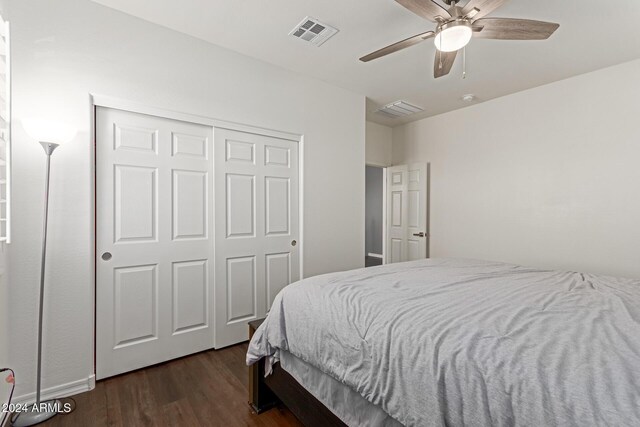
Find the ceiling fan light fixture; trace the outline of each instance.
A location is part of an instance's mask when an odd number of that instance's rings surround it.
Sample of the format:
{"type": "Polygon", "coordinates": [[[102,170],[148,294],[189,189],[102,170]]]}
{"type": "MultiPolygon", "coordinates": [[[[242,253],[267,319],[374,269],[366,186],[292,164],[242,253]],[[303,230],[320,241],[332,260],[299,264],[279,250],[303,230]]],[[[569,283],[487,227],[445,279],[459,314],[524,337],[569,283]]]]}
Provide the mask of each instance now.
{"type": "Polygon", "coordinates": [[[434,40],[434,43],[437,49],[443,52],[452,52],[460,50],[469,43],[473,35],[473,31],[470,24],[465,21],[453,21],[443,25],[439,28],[434,40]]]}

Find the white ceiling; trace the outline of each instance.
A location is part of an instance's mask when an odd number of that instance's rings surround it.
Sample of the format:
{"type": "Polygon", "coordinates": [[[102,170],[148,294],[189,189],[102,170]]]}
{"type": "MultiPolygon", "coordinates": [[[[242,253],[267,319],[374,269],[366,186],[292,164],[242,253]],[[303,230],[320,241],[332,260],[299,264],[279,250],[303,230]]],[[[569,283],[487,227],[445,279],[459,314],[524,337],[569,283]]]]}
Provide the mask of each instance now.
{"type": "Polygon", "coordinates": [[[461,61],[457,61],[451,74],[438,80],[433,79],[434,44],[430,41],[366,64],[359,61],[359,57],[399,40],[435,28],[433,24],[411,13],[392,0],[93,0],[101,4],[305,75],[316,78],[367,96],[367,119],[386,125],[395,125],[467,106],[460,98],[463,94],[474,93],[480,102],[634,59],[640,58],[640,0],[619,0],[614,2],[602,0],[512,0],[490,16],[536,19],[561,23],[560,29],[547,41],[501,41],[473,39],[467,49],[467,79],[461,80],[461,61]],[[288,35],[289,31],[307,15],[338,28],[339,33],[319,48],[288,35]],[[401,99],[424,108],[425,112],[402,119],[388,119],[372,112],[378,107],[401,99]]]}

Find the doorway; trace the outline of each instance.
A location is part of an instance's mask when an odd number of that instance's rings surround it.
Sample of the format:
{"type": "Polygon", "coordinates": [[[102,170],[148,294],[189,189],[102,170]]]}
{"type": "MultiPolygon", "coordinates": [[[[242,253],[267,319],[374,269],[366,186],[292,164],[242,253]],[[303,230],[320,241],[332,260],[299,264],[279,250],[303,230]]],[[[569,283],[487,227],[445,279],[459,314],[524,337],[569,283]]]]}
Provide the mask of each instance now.
{"type": "Polygon", "coordinates": [[[385,194],[385,168],[381,167],[366,165],[365,220],[365,267],[370,267],[384,264],[384,236],[385,208],[384,204],[385,194]]]}

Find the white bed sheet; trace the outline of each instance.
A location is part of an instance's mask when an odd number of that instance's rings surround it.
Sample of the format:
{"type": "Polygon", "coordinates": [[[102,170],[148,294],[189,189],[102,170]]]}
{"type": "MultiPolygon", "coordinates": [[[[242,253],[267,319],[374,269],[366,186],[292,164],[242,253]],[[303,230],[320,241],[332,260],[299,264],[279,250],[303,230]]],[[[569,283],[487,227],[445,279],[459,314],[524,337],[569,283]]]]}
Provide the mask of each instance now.
{"type": "Polygon", "coordinates": [[[403,424],[409,426],[576,426],[617,425],[640,426],[640,281],[562,271],[543,270],[506,264],[471,260],[429,259],[313,277],[288,286],[277,295],[267,319],[255,332],[247,354],[248,365],[266,357],[267,368],[279,358],[279,351],[285,350],[347,386],[403,424]]]}
{"type": "Polygon", "coordinates": [[[391,417],[379,407],[366,400],[356,391],[286,351],[280,350],[280,367],[290,374],[309,392],[329,409],[348,426],[389,427],[402,427],[400,423],[391,417]]]}

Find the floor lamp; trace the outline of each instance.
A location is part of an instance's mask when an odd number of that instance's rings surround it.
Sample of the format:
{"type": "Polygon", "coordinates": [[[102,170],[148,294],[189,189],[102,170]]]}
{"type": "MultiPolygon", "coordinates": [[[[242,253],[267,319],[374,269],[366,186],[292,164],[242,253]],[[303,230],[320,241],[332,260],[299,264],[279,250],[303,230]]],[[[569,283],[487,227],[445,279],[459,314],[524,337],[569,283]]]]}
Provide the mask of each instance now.
{"type": "Polygon", "coordinates": [[[38,334],[37,357],[37,373],[36,398],[35,405],[29,405],[30,411],[21,413],[13,420],[12,425],[16,427],[22,427],[31,426],[47,420],[55,416],[62,407],[59,401],[54,399],[43,402],[41,400],[42,339],[43,327],[44,298],[48,219],[51,156],[56,148],[62,143],[70,141],[75,136],[76,130],[67,125],[49,120],[31,119],[25,119],[21,121],[27,134],[38,141],[44,149],[46,157],[43,228],[41,262],[39,298],[38,334]]]}

